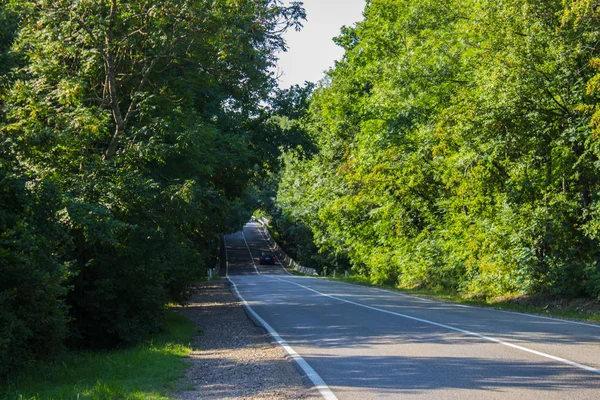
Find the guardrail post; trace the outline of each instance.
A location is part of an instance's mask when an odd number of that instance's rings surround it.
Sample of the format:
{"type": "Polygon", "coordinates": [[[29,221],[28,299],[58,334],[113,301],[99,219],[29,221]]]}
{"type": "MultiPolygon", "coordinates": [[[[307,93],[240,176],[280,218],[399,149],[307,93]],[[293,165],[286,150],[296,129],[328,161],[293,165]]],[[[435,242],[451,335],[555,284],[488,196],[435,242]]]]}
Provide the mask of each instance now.
{"type": "Polygon", "coordinates": [[[208,277],[210,280],[211,278],[212,280],[213,274],[212,268],[209,268],[207,269],[208,273],[208,277]]]}
{"type": "Polygon", "coordinates": [[[349,271],[345,270],[345,278],[348,278],[348,272],[349,271]]]}

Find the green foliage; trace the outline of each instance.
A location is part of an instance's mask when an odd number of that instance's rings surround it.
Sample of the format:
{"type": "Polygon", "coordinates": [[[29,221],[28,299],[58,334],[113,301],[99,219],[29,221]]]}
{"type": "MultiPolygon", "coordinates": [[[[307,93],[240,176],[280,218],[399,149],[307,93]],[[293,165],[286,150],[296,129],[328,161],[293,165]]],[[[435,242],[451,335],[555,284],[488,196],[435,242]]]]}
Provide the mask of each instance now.
{"type": "Polygon", "coordinates": [[[0,306],[3,334],[0,350],[0,366],[43,357],[53,349],[59,350],[68,332],[68,343],[74,346],[107,347],[135,343],[162,329],[166,302],[186,302],[188,285],[216,262],[219,235],[239,228],[255,207],[253,184],[278,157],[262,159],[281,131],[271,129],[259,116],[275,81],[271,69],[277,52],[285,49],[282,33],[287,29],[300,27],[304,12],[299,2],[285,6],[276,0],[208,1],[175,0],[161,1],[10,1],[0,11],[0,71],[7,74],[0,84],[0,145],[2,213],[2,273],[0,306]]]}
{"type": "Polygon", "coordinates": [[[18,15],[10,4],[5,0],[0,9],[0,85],[5,84],[4,79],[4,75],[8,73],[13,65],[9,50],[15,37],[18,26],[18,15]]]}
{"type": "Polygon", "coordinates": [[[364,21],[345,29],[335,41],[345,49],[345,56],[329,74],[330,80],[314,92],[305,126],[314,139],[319,152],[308,158],[288,155],[275,202],[285,215],[309,227],[320,252],[347,255],[355,271],[378,283],[394,283],[400,286],[456,291],[480,297],[539,292],[571,296],[598,295],[597,196],[600,191],[597,138],[593,132],[597,100],[595,58],[597,10],[586,0],[577,4],[552,0],[539,2],[417,1],[374,0],[367,4],[364,21]]]}
{"type": "Polygon", "coordinates": [[[93,353],[68,353],[56,362],[48,363],[24,370],[13,376],[4,384],[0,384],[0,396],[9,400],[15,399],[41,400],[48,399],[73,399],[77,398],[98,400],[105,399],[167,399],[170,392],[177,389],[176,384],[181,378],[188,364],[183,357],[188,356],[192,349],[188,347],[193,335],[193,324],[183,316],[171,311],[167,315],[165,332],[144,343],[131,348],[93,353]]]}
{"type": "Polygon", "coordinates": [[[66,308],[62,299],[65,293],[64,281],[67,273],[65,266],[55,254],[62,249],[65,232],[58,227],[54,214],[60,205],[60,198],[55,184],[51,180],[35,181],[25,175],[10,170],[4,158],[0,160],[0,379],[16,367],[20,367],[35,359],[49,359],[59,353],[67,333],[66,326],[66,308]]]}
{"type": "MultiPolygon", "coordinates": [[[[306,160],[316,152],[315,139],[307,129],[306,125],[310,103],[315,85],[306,81],[304,86],[296,85],[284,90],[276,90],[270,102],[270,109],[264,116],[263,128],[258,131],[271,136],[272,140],[263,142],[272,143],[265,158],[271,166],[263,180],[258,186],[259,190],[258,199],[262,209],[255,211],[255,216],[262,216],[266,209],[273,231],[273,235],[288,254],[302,265],[315,268],[319,271],[324,267],[331,267],[343,270],[348,268],[347,257],[343,254],[334,254],[318,251],[313,233],[309,225],[302,219],[309,216],[300,209],[304,204],[310,204],[302,198],[306,193],[302,191],[301,185],[287,181],[303,174],[298,171],[291,172],[294,165],[300,165],[301,160],[306,160]],[[275,201],[278,188],[289,184],[294,186],[289,191],[290,198],[286,200],[294,203],[293,207],[286,206],[281,198],[275,201]]],[[[307,175],[302,175],[307,179],[311,178],[307,175]]]]}

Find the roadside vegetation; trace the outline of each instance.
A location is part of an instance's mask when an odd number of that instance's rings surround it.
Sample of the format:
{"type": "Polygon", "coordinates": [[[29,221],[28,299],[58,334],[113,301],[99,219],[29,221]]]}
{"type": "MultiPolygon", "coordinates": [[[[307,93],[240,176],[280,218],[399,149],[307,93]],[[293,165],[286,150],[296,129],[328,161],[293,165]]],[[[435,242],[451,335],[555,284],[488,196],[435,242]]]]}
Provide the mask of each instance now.
{"type": "MultiPolygon", "coordinates": [[[[289,255],[307,267],[352,274],[373,283],[485,302],[518,298],[600,299],[600,16],[596,1],[588,0],[447,0],[368,0],[363,21],[343,29],[335,40],[346,53],[321,83],[278,90],[272,66],[285,45],[282,35],[287,29],[299,29],[305,16],[301,3],[272,0],[79,0],[0,0],[0,382],[12,392],[35,396],[40,388],[31,381],[37,366],[69,365],[52,376],[47,367],[38,367],[59,389],[87,367],[75,367],[79,362],[110,363],[110,348],[163,354],[167,360],[185,353],[185,348],[143,344],[165,330],[165,304],[186,302],[190,285],[217,261],[219,236],[238,230],[258,206],[271,218],[275,235],[289,255]]],[[[109,383],[74,389],[101,398],[128,396],[163,396],[165,392],[141,384],[109,383]]]]}
{"type": "Polygon", "coordinates": [[[557,301],[580,298],[597,303],[600,298],[600,218],[599,63],[598,8],[589,0],[493,1],[374,0],[367,3],[363,21],[344,29],[335,40],[346,53],[313,92],[293,123],[312,137],[312,146],[284,153],[282,171],[276,178],[271,203],[264,206],[283,248],[303,265],[340,273],[347,269],[373,283],[406,289],[454,294],[459,299],[486,302],[539,296],[557,301]]]}
{"type": "Polygon", "coordinates": [[[165,332],[156,336],[150,340],[129,348],[91,352],[79,352],[71,351],[63,354],[54,361],[29,366],[0,386],[0,398],[8,400],[64,400],[79,399],[102,400],[107,399],[142,400],[150,399],[164,400],[169,398],[169,394],[177,390],[177,386],[188,366],[188,362],[183,358],[191,352],[190,344],[194,333],[193,322],[171,310],[166,316],[165,332]]]}
{"type": "MultiPolygon", "coordinates": [[[[279,166],[278,158],[286,138],[279,124],[272,122],[271,105],[276,82],[272,69],[278,52],[285,50],[283,31],[300,28],[305,15],[300,3],[284,4],[280,1],[178,0],[153,1],[81,0],[2,0],[0,4],[0,382],[8,381],[15,391],[30,394],[39,389],[25,378],[41,362],[59,369],[58,375],[47,374],[60,388],[86,370],[101,375],[113,357],[86,352],[129,347],[129,357],[142,359],[150,353],[164,354],[166,360],[185,351],[181,348],[137,346],[165,330],[165,303],[186,303],[189,285],[206,274],[206,268],[215,266],[220,235],[238,230],[256,207],[258,182],[279,166]],[[24,377],[15,376],[25,367],[24,377]],[[67,360],[62,368],[56,360],[67,360]]],[[[99,378],[99,387],[93,381],[77,391],[107,398],[120,397],[120,386],[99,378]]],[[[126,361],[118,361],[111,369],[127,368],[126,361]]],[[[138,367],[130,373],[148,372],[150,380],[153,371],[138,367]]]]}

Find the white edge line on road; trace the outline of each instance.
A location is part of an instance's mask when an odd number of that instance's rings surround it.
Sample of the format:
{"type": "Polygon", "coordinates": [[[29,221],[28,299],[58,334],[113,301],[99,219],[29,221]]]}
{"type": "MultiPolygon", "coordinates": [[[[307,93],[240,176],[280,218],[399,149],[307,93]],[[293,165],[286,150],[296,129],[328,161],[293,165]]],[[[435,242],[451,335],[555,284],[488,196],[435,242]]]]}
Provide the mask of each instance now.
{"type": "Polygon", "coordinates": [[[337,398],[323,380],[305,360],[290,346],[281,337],[269,324],[256,313],[246,301],[238,290],[237,286],[231,279],[228,274],[228,253],[224,236],[224,241],[226,264],[226,276],[228,280],[232,285],[237,295],[240,299],[245,307],[257,321],[259,321],[269,333],[286,351],[294,360],[319,391],[325,400],[337,400],[337,398]]]}
{"type": "Polygon", "coordinates": [[[550,359],[582,369],[600,375],[600,370],[592,367],[569,360],[531,349],[504,341],[493,337],[487,336],[474,332],[435,322],[395,312],[370,306],[344,299],[318,291],[303,285],[288,280],[272,277],[275,279],[298,286],[310,291],[329,298],[368,309],[428,324],[447,329],[465,334],[509,347],[550,359]]]}
{"type": "MultiPolygon", "coordinates": [[[[585,326],[600,329],[600,325],[590,323],[586,323],[582,322],[556,318],[537,315],[533,314],[529,314],[515,311],[501,310],[492,308],[492,310],[504,313],[520,315],[534,318],[554,321],[558,322],[585,326]]],[[[486,309],[483,307],[479,307],[473,306],[465,305],[463,307],[473,308],[486,309]]]]}
{"type": "MultiPolygon", "coordinates": [[[[483,310],[487,310],[510,314],[514,314],[533,318],[553,321],[563,323],[590,327],[600,329],[600,325],[596,324],[557,318],[515,311],[503,310],[491,307],[484,307],[454,303],[437,300],[433,300],[417,296],[395,291],[390,289],[385,289],[376,287],[362,286],[366,287],[393,295],[409,298],[425,302],[440,304],[452,307],[469,308],[483,310]]],[[[334,281],[330,281],[338,284],[349,285],[357,287],[361,287],[361,286],[353,283],[334,281]]]]}
{"type": "Polygon", "coordinates": [[[262,324],[262,325],[277,342],[281,346],[286,350],[286,352],[290,355],[311,381],[325,400],[337,400],[337,398],[325,382],[311,366],[290,346],[286,342],[271,326],[254,311],[238,290],[237,285],[228,277],[237,295],[242,302],[244,306],[253,317],[262,324]]]}
{"type": "Polygon", "coordinates": [[[247,248],[250,255],[250,258],[254,267],[255,270],[258,275],[261,275],[254,261],[254,259],[243,231],[243,227],[241,232],[243,239],[245,243],[247,248]]]}
{"type": "MultiPolygon", "coordinates": [[[[275,253],[275,251],[269,242],[266,236],[262,230],[260,229],[258,229],[258,230],[262,237],[269,247],[272,253],[275,253]]],[[[293,275],[292,273],[287,270],[279,260],[278,265],[289,275],[293,275]]]]}
{"type": "MultiPolygon", "coordinates": [[[[482,307],[470,305],[458,304],[454,303],[428,299],[387,289],[377,288],[373,288],[373,289],[404,297],[410,298],[433,303],[441,304],[453,307],[468,308],[483,310],[487,310],[510,314],[514,314],[534,318],[547,320],[576,325],[580,325],[600,329],[600,325],[597,324],[574,321],[570,320],[525,313],[516,311],[504,310],[491,307],[482,307]]],[[[353,285],[352,283],[340,282],[344,284],[353,285]]]]}

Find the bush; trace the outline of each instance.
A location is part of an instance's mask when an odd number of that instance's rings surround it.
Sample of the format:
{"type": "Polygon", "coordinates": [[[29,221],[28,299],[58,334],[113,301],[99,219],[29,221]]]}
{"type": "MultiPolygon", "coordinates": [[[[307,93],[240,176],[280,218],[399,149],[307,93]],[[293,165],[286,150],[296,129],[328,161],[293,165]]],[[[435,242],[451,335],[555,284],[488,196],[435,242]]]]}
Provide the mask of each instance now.
{"type": "Polygon", "coordinates": [[[67,320],[64,302],[65,288],[63,284],[65,277],[65,268],[54,255],[61,244],[62,231],[56,221],[56,212],[60,202],[59,198],[52,182],[35,182],[27,180],[26,176],[15,174],[4,168],[0,175],[0,376],[4,376],[13,369],[21,366],[30,361],[51,358],[63,348],[63,341],[67,334],[67,320]]]}
{"type": "Polygon", "coordinates": [[[589,294],[596,297],[600,300],[600,264],[596,263],[591,263],[586,266],[586,270],[588,274],[589,278],[585,283],[585,286],[589,294]]]}
{"type": "Polygon", "coordinates": [[[71,343],[78,346],[97,348],[111,347],[122,344],[134,344],[161,330],[163,326],[165,304],[171,301],[184,302],[187,285],[196,277],[194,273],[201,259],[194,249],[177,235],[168,233],[173,230],[165,220],[160,227],[153,227],[146,223],[132,224],[120,219],[112,212],[92,204],[74,203],[69,208],[69,220],[77,250],[69,284],[72,288],[67,297],[71,315],[71,343]]]}

